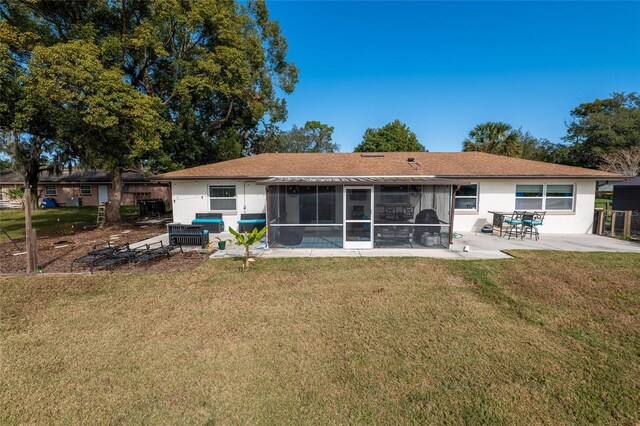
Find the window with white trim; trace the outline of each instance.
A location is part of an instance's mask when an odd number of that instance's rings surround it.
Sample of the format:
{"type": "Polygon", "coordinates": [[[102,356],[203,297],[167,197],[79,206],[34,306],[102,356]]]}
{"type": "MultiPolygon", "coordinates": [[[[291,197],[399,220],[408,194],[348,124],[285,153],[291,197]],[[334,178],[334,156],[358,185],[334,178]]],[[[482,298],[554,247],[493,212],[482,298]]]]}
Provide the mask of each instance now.
{"type": "Polygon", "coordinates": [[[45,196],[56,196],[57,194],[57,187],[54,185],[46,185],[44,186],[45,196]]]}
{"type": "Polygon", "coordinates": [[[575,186],[572,184],[546,184],[545,201],[545,210],[573,210],[574,204],[575,186]]]}
{"type": "Polygon", "coordinates": [[[545,210],[572,211],[574,207],[575,193],[575,184],[518,184],[516,187],[516,195],[515,210],[545,210]]]}
{"type": "Polygon", "coordinates": [[[232,185],[210,185],[209,188],[210,206],[210,210],[215,211],[225,210],[234,211],[236,210],[236,187],[232,185]]]}
{"type": "Polygon", "coordinates": [[[470,184],[468,185],[461,185],[456,193],[455,198],[455,210],[466,211],[478,211],[478,184],[470,184]]]}
{"type": "Polygon", "coordinates": [[[88,196],[92,195],[92,190],[91,185],[80,185],[80,195],[83,196],[88,196]]]}

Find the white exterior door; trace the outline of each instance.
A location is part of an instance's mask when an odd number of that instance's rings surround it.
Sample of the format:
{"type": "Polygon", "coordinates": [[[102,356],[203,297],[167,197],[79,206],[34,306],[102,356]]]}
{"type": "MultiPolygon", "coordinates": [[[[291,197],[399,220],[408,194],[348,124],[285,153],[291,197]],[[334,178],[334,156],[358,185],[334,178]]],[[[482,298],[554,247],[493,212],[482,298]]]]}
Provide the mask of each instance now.
{"type": "Polygon", "coordinates": [[[103,205],[107,203],[108,199],[108,186],[106,185],[98,185],[98,203],[99,205],[103,205]]]}
{"type": "Polygon", "coordinates": [[[374,204],[373,187],[345,187],[343,194],[343,203],[344,209],[343,213],[344,221],[343,231],[344,245],[345,249],[373,249],[373,228],[372,223],[374,208],[374,204]]]}

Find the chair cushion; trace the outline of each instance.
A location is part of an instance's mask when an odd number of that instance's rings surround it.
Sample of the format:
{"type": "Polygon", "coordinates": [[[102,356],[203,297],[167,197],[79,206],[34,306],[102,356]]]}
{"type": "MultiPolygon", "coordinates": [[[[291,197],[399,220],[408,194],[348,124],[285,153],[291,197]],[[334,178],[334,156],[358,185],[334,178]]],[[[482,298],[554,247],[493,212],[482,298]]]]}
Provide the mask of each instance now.
{"type": "Polygon", "coordinates": [[[198,218],[193,220],[192,219],[192,224],[205,223],[222,223],[222,219],[218,218],[198,218]]]}
{"type": "Polygon", "coordinates": [[[539,220],[523,220],[523,223],[530,225],[540,225],[543,223],[539,220]]]}
{"type": "Polygon", "coordinates": [[[240,224],[259,224],[266,223],[266,219],[242,219],[237,221],[240,224]]]}
{"type": "Polygon", "coordinates": [[[519,220],[511,219],[506,219],[503,221],[509,224],[522,224],[523,222],[519,220]]]}

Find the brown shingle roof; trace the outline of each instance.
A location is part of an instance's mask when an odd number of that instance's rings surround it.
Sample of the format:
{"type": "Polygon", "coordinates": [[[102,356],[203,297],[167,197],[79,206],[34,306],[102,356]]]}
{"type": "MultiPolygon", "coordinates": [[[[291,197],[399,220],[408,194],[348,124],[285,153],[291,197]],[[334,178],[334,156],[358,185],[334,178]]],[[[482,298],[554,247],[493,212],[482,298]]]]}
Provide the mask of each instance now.
{"type": "Polygon", "coordinates": [[[562,177],[608,179],[620,179],[619,175],[596,170],[528,160],[477,152],[432,153],[416,152],[394,152],[390,153],[362,154],[358,153],[331,153],[327,154],[311,153],[292,154],[286,153],[270,153],[247,157],[185,169],[164,174],[156,177],[162,179],[219,178],[263,178],[279,176],[435,176],[444,178],[509,177],[562,177]],[[413,158],[414,162],[409,162],[408,158],[413,158]]]}

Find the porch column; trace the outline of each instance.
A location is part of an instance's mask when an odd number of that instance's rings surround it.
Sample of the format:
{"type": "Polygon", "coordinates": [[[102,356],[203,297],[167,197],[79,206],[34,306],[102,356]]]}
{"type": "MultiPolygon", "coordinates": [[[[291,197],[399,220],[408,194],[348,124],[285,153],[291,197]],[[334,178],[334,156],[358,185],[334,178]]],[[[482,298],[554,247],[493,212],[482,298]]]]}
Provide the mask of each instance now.
{"type": "Polygon", "coordinates": [[[452,184],[451,188],[450,207],[450,216],[449,239],[449,249],[453,248],[452,247],[453,241],[453,230],[455,211],[455,194],[459,188],[459,184],[454,186],[452,184]]]}

